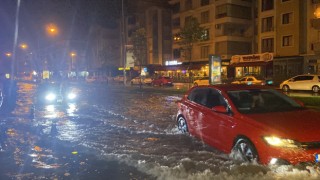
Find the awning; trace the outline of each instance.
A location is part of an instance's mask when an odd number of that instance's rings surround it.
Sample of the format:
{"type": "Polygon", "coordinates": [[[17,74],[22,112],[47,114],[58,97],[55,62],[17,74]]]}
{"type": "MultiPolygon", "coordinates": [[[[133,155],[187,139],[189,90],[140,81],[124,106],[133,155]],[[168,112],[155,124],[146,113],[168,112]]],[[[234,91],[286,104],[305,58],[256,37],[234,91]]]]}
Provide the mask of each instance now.
{"type": "Polygon", "coordinates": [[[240,67],[255,66],[265,66],[272,65],[273,61],[263,62],[264,61],[261,61],[257,62],[246,62],[236,63],[229,65],[232,67],[240,67]]]}
{"type": "Polygon", "coordinates": [[[154,69],[156,71],[168,71],[185,70],[201,70],[202,67],[206,65],[207,64],[193,64],[187,65],[181,64],[183,65],[179,65],[165,66],[155,66],[154,69]]]}

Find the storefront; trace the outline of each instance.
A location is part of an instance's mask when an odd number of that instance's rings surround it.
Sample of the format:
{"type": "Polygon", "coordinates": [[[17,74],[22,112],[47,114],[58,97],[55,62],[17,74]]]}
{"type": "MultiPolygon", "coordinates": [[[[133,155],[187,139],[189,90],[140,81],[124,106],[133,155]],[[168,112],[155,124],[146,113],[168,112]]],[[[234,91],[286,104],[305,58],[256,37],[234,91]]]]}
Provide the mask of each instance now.
{"type": "Polygon", "coordinates": [[[273,73],[274,81],[279,83],[286,79],[287,79],[296,75],[307,73],[304,71],[304,67],[306,67],[304,64],[304,58],[301,56],[296,56],[292,57],[276,57],[274,58],[273,69],[274,75],[273,73]]]}
{"type": "MultiPolygon", "coordinates": [[[[209,74],[209,60],[207,61],[191,62],[187,62],[176,65],[164,65],[166,66],[159,65],[155,65],[151,68],[154,69],[154,76],[169,76],[173,78],[175,82],[192,82],[197,79],[208,76],[209,74]]],[[[230,63],[230,61],[223,61],[222,64],[222,78],[226,78],[227,74],[227,67],[230,63]]]]}
{"type": "Polygon", "coordinates": [[[262,54],[241,55],[238,55],[232,56],[228,70],[228,77],[231,78],[238,78],[247,75],[254,75],[267,78],[271,78],[273,75],[273,54],[271,53],[264,53],[262,54]]]}

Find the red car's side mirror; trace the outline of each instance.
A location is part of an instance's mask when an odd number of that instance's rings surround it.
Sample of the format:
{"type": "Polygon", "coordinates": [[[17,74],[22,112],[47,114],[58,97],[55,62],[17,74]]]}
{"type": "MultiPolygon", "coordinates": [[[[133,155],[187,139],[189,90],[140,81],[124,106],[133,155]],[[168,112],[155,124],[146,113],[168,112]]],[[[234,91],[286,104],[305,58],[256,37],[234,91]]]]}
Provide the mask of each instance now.
{"type": "Polygon", "coordinates": [[[228,112],[225,106],[220,105],[218,106],[214,106],[212,109],[213,111],[221,113],[227,113],[228,112]]]}

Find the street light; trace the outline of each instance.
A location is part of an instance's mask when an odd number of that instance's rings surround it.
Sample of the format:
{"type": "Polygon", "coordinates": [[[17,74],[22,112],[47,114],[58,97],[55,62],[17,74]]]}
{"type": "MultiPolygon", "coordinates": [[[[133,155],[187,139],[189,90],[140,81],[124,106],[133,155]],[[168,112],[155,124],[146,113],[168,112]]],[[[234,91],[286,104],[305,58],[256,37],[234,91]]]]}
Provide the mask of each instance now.
{"type": "Polygon", "coordinates": [[[74,58],[76,57],[76,53],[75,52],[71,52],[70,54],[71,58],[71,62],[70,71],[73,69],[74,65],[74,58]]]}
{"type": "Polygon", "coordinates": [[[12,55],[12,53],[8,52],[4,54],[8,57],[11,57],[12,55]]]}
{"type": "Polygon", "coordinates": [[[28,45],[25,43],[21,43],[20,46],[20,48],[24,50],[28,49],[28,45]]]}
{"type": "Polygon", "coordinates": [[[57,26],[55,24],[51,23],[51,24],[46,25],[46,31],[48,35],[53,37],[58,35],[59,34],[59,30],[57,26]]]}

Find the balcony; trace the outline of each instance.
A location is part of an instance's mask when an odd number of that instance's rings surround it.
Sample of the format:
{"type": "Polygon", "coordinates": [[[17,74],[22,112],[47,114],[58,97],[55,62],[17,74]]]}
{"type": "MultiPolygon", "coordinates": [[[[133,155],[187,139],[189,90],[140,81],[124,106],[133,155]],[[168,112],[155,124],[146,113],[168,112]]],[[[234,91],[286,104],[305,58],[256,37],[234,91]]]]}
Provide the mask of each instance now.
{"type": "Polygon", "coordinates": [[[320,0],[312,0],[313,5],[314,4],[316,4],[320,3],[320,0]]]}

